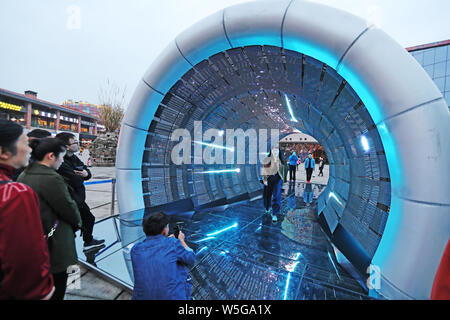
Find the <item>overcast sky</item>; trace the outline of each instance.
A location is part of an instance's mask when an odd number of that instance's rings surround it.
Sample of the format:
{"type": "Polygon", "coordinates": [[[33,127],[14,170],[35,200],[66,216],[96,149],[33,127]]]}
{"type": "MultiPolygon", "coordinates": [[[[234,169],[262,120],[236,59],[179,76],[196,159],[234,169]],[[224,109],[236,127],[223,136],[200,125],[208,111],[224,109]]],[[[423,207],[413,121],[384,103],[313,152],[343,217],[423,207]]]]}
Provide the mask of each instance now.
{"type": "MultiPolygon", "coordinates": [[[[248,0],[61,0],[0,0],[0,88],[22,93],[26,90],[38,91],[38,98],[59,104],[68,99],[98,103],[99,88],[108,79],[126,90],[126,104],[130,99],[139,80],[161,50],[181,32],[199,20],[221,9],[248,0]]],[[[404,47],[412,46],[450,39],[450,0],[314,0],[317,2],[341,9],[375,22],[404,47]]]]}

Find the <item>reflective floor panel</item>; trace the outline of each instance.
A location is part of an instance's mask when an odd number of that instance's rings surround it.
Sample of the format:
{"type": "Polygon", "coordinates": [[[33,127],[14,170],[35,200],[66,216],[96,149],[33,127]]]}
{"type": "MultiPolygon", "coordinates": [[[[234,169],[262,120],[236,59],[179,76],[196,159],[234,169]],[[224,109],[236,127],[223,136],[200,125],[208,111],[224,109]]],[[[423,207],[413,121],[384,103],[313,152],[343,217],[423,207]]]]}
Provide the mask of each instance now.
{"type": "MultiPolygon", "coordinates": [[[[198,300],[221,299],[290,300],[317,299],[321,300],[336,299],[371,299],[364,290],[336,261],[331,244],[320,227],[316,219],[317,214],[316,199],[326,187],[322,185],[299,183],[285,183],[283,187],[282,211],[277,222],[272,222],[271,216],[264,213],[262,198],[225,207],[171,216],[171,229],[178,223],[186,236],[186,242],[196,253],[196,263],[189,269],[192,280],[192,299],[198,300]]],[[[78,232],[76,242],[79,259],[91,264],[105,274],[132,288],[133,280],[130,252],[133,245],[145,238],[141,225],[145,210],[140,210],[104,219],[96,223],[94,230],[94,237],[105,239],[105,245],[94,251],[83,252],[81,239],[78,232]]]]}

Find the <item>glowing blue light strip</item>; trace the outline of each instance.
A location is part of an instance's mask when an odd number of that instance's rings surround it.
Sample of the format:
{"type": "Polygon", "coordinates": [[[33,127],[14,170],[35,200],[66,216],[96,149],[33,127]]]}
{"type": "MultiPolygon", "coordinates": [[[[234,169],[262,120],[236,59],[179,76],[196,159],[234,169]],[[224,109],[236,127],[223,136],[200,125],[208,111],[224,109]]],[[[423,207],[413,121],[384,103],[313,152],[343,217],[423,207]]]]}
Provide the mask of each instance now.
{"type": "Polygon", "coordinates": [[[291,273],[292,272],[289,272],[286,284],[285,293],[284,291],[284,296],[283,300],[286,300],[287,298],[287,293],[289,286],[290,279],[291,273]]]}
{"type": "Polygon", "coordinates": [[[215,232],[208,234],[207,235],[207,236],[211,236],[219,234],[223,232],[232,228],[234,228],[238,226],[238,223],[234,223],[234,224],[230,226],[215,232]]]}
{"type": "Polygon", "coordinates": [[[199,172],[198,173],[204,174],[221,173],[231,172],[235,172],[239,173],[240,172],[240,168],[235,168],[237,169],[231,169],[219,170],[215,170],[199,172]]]}
{"type": "Polygon", "coordinates": [[[332,258],[330,254],[330,252],[328,252],[328,256],[335,270],[337,275],[339,278],[340,280],[341,278],[337,269],[332,258]]]}
{"type": "Polygon", "coordinates": [[[283,301],[287,299],[287,294],[289,286],[291,274],[291,272],[293,272],[295,268],[299,263],[298,259],[300,258],[301,254],[299,251],[294,258],[296,262],[294,264],[287,266],[286,267],[286,268],[289,272],[287,279],[286,284],[284,295],[283,301]]]}
{"type": "Polygon", "coordinates": [[[202,247],[199,251],[198,250],[196,254],[198,254],[203,251],[207,249],[209,247],[206,246],[204,247],[202,247]]]}
{"type": "Polygon", "coordinates": [[[291,120],[294,122],[298,122],[296,118],[294,116],[291,106],[290,102],[286,94],[284,95],[285,97],[286,102],[288,109],[288,110],[291,116],[291,120]]]}
{"type": "Polygon", "coordinates": [[[234,152],[234,147],[227,147],[219,145],[213,144],[208,143],[199,141],[194,141],[194,143],[201,144],[201,145],[210,146],[210,147],[224,149],[234,152]]]}
{"type": "Polygon", "coordinates": [[[364,150],[365,151],[367,151],[365,152],[369,151],[369,143],[366,137],[364,136],[365,135],[361,136],[361,143],[364,150]]]}
{"type": "Polygon", "coordinates": [[[195,242],[202,242],[208,240],[216,238],[214,237],[209,237],[202,239],[195,242]]]}
{"type": "Polygon", "coordinates": [[[340,206],[343,206],[342,202],[340,201],[334,193],[335,192],[330,192],[329,197],[329,198],[332,197],[338,202],[340,206]]]}

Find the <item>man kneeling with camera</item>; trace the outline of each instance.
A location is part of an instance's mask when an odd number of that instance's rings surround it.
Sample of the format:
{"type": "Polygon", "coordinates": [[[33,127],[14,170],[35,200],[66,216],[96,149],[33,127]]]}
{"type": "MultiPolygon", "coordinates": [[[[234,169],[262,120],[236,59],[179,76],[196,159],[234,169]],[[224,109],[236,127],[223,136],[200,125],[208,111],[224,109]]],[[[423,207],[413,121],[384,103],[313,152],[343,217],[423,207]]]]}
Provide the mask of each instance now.
{"type": "Polygon", "coordinates": [[[160,212],[151,215],[143,220],[143,228],[144,232],[147,236],[145,240],[133,246],[131,250],[131,256],[134,275],[134,287],[132,300],[189,300],[191,293],[191,285],[188,279],[189,275],[187,266],[193,265],[195,261],[195,252],[184,242],[185,236],[180,230],[177,239],[173,234],[169,236],[169,217],[164,213],[160,212]]]}

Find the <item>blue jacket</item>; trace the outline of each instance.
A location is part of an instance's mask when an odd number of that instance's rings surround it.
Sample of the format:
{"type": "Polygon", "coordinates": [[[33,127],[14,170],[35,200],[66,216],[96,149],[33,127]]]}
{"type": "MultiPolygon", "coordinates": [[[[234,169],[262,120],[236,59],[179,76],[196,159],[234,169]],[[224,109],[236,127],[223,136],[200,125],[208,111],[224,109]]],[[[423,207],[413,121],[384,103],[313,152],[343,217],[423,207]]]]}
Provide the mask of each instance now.
{"type": "Polygon", "coordinates": [[[191,285],[186,281],[189,275],[187,266],[193,265],[195,261],[195,254],[192,249],[188,250],[183,247],[177,238],[160,235],[154,236],[147,236],[145,240],[133,246],[131,250],[131,257],[134,275],[134,287],[132,300],[189,300],[191,285]]]}
{"type": "Polygon", "coordinates": [[[296,153],[292,154],[289,158],[289,164],[292,165],[297,165],[298,157],[294,154],[296,153]]]}
{"type": "Polygon", "coordinates": [[[314,158],[309,159],[308,157],[305,161],[305,169],[308,168],[310,159],[311,161],[311,166],[313,169],[314,171],[315,167],[315,162],[314,158]]]}

